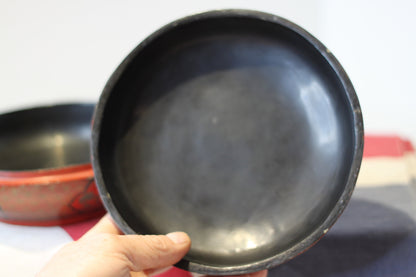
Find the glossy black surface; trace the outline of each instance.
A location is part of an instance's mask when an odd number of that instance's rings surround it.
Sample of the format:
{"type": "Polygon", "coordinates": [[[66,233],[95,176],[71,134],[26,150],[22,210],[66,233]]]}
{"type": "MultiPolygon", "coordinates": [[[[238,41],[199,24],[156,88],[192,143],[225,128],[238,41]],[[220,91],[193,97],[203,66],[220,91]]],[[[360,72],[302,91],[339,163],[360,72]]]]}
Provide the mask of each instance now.
{"type": "Polygon", "coordinates": [[[48,106],[18,111],[0,115],[0,170],[7,171],[15,171],[57,168],[70,165],[90,163],[90,157],[89,144],[91,133],[91,120],[94,108],[93,104],[63,104],[65,105],[48,106]]]}
{"type": "Polygon", "coordinates": [[[360,108],[351,84],[340,66],[326,48],[299,27],[278,17],[250,11],[217,11],[183,19],[161,29],[136,48],[116,71],[105,88],[96,111],[92,145],[97,183],[105,205],[125,233],[162,234],[178,230],[186,231],[192,239],[192,249],[179,266],[188,270],[212,274],[234,274],[254,271],[276,265],[303,251],[327,231],[346,204],[354,186],[362,155],[362,122],[360,108]]]}

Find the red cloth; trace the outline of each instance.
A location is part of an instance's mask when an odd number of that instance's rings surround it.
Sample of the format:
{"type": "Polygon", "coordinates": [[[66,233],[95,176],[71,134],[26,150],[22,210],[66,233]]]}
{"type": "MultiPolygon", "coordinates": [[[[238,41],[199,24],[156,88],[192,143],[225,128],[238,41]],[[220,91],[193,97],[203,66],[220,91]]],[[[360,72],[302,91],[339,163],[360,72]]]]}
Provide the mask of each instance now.
{"type": "Polygon", "coordinates": [[[384,136],[370,135],[366,135],[364,141],[364,158],[385,156],[388,157],[400,157],[404,155],[408,152],[414,152],[414,148],[411,142],[398,136],[384,136]]]}

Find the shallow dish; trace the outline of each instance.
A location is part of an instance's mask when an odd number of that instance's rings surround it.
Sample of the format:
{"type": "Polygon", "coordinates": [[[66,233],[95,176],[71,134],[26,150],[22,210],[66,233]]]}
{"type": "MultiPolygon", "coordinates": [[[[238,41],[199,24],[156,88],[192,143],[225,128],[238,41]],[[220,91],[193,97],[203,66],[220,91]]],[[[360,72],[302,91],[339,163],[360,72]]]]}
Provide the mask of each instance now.
{"type": "Polygon", "coordinates": [[[192,247],[188,254],[177,266],[190,271],[206,274],[241,274],[272,267],[288,260],[305,251],[324,235],[340,215],[351,196],[362,159],[363,129],[360,106],[352,85],[343,69],[326,47],[308,33],[293,23],[276,16],[253,11],[237,10],[207,12],[184,18],[169,24],[151,35],[132,51],[115,72],[106,85],[95,112],[92,143],[93,165],[100,194],[107,209],[125,233],[162,234],[178,230],[186,231],[192,239],[192,247]]]}
{"type": "Polygon", "coordinates": [[[94,176],[90,160],[89,144],[91,132],[90,128],[94,105],[90,104],[64,104],[60,105],[39,107],[7,113],[0,116],[0,220],[5,222],[26,225],[40,225],[44,226],[70,223],[101,215],[104,211],[94,183],[94,176]]]}

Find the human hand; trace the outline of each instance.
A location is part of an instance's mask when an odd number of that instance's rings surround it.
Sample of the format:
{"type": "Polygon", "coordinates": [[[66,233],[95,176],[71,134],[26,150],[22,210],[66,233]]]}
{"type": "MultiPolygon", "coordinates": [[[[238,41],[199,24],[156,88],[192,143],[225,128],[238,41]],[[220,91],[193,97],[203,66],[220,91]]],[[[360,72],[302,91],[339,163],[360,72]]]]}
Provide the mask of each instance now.
{"type": "MultiPolygon", "coordinates": [[[[77,241],[69,243],[57,252],[54,256],[38,274],[37,277],[66,276],[88,277],[92,276],[113,277],[142,277],[151,275],[178,262],[189,250],[191,243],[190,239],[184,232],[176,232],[165,235],[122,235],[122,233],[116,226],[108,214],[106,215],[89,231],[81,238],[77,241]]],[[[246,275],[252,277],[263,277],[267,276],[267,271],[262,271],[257,273],[246,275]]]]}

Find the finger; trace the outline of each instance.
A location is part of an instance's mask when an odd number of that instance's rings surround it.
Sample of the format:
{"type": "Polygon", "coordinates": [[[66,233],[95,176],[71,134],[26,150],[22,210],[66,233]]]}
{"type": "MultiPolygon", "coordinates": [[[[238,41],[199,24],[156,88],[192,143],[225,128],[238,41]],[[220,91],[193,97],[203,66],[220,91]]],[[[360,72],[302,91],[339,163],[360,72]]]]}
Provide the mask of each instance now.
{"type": "Polygon", "coordinates": [[[148,276],[152,276],[164,273],[165,272],[172,268],[172,266],[169,266],[167,267],[155,269],[150,269],[144,270],[145,275],[148,276]]]}
{"type": "Polygon", "coordinates": [[[130,277],[147,277],[148,275],[146,273],[142,272],[130,272],[130,277]]]}
{"type": "Polygon", "coordinates": [[[171,269],[172,266],[169,266],[164,268],[158,269],[152,269],[146,270],[139,272],[130,272],[131,276],[132,277],[140,277],[145,276],[145,277],[158,275],[164,273],[170,269],[171,269]]]}
{"type": "Polygon", "coordinates": [[[186,233],[180,232],[176,232],[165,235],[129,235],[119,236],[119,239],[121,250],[130,261],[130,270],[136,272],[146,270],[163,268],[174,264],[180,260],[189,250],[191,242],[189,237],[186,233]]]}
{"type": "Polygon", "coordinates": [[[87,237],[98,234],[104,233],[115,234],[119,235],[123,234],[121,230],[119,229],[118,228],[112,219],[109,214],[107,214],[101,218],[99,222],[86,233],[84,234],[82,238],[87,237]]]}

